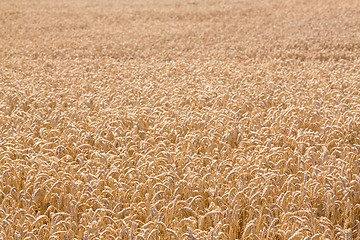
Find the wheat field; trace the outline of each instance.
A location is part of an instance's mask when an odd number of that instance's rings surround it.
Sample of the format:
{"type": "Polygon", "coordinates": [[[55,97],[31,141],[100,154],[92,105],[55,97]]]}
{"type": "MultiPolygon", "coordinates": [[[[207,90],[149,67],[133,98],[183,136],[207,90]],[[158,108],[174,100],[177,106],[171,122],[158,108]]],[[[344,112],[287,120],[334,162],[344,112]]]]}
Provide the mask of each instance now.
{"type": "Polygon", "coordinates": [[[133,0],[59,0],[0,0],[0,239],[133,239],[138,240],[173,239],[360,239],[360,1],[304,0],[133,0]]]}

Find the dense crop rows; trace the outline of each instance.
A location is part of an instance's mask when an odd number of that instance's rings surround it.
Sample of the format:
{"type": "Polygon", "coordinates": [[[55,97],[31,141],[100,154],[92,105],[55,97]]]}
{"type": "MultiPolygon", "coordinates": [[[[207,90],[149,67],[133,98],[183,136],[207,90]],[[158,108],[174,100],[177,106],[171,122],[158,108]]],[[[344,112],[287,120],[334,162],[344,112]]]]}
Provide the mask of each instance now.
{"type": "Polygon", "coordinates": [[[19,1],[1,0],[0,7],[0,239],[277,239],[359,239],[360,232],[360,2],[355,0],[331,1],[230,0],[188,1],[173,0],[147,1],[97,0],[61,1],[39,0],[19,1]]]}

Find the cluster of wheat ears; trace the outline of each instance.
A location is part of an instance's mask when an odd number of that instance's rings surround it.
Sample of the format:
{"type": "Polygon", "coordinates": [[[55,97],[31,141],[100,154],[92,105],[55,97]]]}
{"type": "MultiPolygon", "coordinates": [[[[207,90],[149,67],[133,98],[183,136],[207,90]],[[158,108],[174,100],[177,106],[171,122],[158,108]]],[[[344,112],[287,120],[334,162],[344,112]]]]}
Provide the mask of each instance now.
{"type": "Polygon", "coordinates": [[[0,7],[0,239],[234,239],[360,239],[360,223],[360,2],[356,0],[333,1],[329,0],[288,1],[272,0],[191,0],[127,1],[123,0],[39,1],[1,0],[0,7]]]}

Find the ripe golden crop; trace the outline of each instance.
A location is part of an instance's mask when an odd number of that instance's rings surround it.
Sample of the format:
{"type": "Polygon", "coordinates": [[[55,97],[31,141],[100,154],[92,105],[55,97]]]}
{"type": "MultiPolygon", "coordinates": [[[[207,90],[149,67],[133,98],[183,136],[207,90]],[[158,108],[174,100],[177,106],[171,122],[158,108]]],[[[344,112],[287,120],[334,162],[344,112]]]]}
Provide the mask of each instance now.
{"type": "Polygon", "coordinates": [[[335,1],[330,0],[288,1],[273,0],[193,1],[167,0],[154,1],[134,0],[35,1],[1,0],[0,9],[0,239],[294,239],[358,239],[360,235],[360,136],[360,2],[355,0],[335,1]]]}

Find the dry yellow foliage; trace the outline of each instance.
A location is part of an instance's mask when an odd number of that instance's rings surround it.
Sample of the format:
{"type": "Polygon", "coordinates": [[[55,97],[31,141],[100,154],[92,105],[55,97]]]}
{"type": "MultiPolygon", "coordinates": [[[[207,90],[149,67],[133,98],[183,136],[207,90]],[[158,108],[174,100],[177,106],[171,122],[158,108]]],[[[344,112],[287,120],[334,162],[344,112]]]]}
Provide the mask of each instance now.
{"type": "Polygon", "coordinates": [[[304,0],[136,0],[132,1],[118,0],[0,0],[0,239],[285,239],[360,239],[360,1],[304,0]]]}

